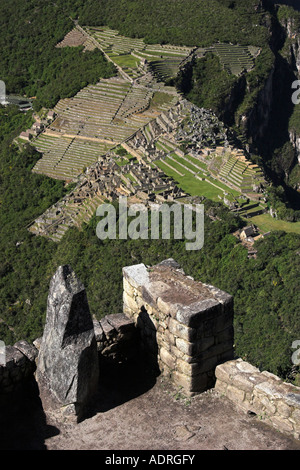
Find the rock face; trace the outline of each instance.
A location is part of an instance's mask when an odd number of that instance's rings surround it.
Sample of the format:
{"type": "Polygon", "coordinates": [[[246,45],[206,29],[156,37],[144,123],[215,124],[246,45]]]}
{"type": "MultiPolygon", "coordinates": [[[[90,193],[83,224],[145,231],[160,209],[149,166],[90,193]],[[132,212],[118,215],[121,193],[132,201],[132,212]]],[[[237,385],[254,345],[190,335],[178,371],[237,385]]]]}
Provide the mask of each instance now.
{"type": "Polygon", "coordinates": [[[48,298],[46,323],[38,357],[36,378],[39,385],[41,398],[45,411],[49,409],[62,412],[65,417],[78,421],[83,417],[97,390],[99,373],[98,366],[97,348],[92,317],[89,308],[85,289],[83,285],[78,279],[70,266],[60,266],[51,281],[48,298]]]}

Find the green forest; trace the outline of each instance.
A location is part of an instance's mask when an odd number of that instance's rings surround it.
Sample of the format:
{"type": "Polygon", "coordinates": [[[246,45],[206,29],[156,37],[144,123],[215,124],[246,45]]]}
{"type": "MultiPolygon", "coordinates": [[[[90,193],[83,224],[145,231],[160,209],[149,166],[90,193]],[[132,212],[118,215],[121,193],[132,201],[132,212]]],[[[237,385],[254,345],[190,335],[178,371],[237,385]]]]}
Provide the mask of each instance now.
{"type": "Polygon", "coordinates": [[[24,2],[19,0],[3,0],[0,5],[0,30],[4,32],[0,37],[1,60],[0,65],[0,78],[5,82],[7,94],[19,94],[37,98],[34,101],[34,107],[37,111],[42,107],[53,108],[60,99],[73,96],[81,89],[89,84],[94,84],[101,78],[108,78],[115,75],[116,71],[112,63],[108,63],[104,58],[103,54],[98,50],[82,52],[84,47],[76,47],[59,48],[55,47],[74,26],[72,20],[56,5],[49,1],[44,2],[32,0],[24,2]],[[14,15],[17,10],[19,15],[14,15]]]}

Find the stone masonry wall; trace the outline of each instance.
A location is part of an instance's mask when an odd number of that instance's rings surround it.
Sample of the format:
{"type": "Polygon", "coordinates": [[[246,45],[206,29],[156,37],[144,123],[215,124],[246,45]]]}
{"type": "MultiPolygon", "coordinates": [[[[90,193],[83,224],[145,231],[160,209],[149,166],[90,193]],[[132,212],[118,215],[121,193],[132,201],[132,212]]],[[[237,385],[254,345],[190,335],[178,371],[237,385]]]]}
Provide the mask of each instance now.
{"type": "MultiPolygon", "coordinates": [[[[94,319],[94,328],[99,358],[103,357],[110,360],[114,360],[119,362],[126,361],[132,358],[137,352],[136,347],[137,343],[136,338],[136,329],[133,321],[121,313],[117,314],[108,315],[99,321],[94,319]]],[[[34,378],[37,359],[41,341],[41,338],[38,338],[31,344],[23,340],[16,343],[13,346],[7,345],[5,349],[5,364],[0,364],[0,405],[4,398],[13,392],[22,391],[26,382],[34,378]]]]}
{"type": "Polygon", "coordinates": [[[123,268],[123,311],[128,317],[133,318],[140,333],[141,343],[145,350],[162,373],[170,376],[176,386],[181,386],[186,394],[191,396],[213,387],[215,382],[215,368],[220,363],[233,358],[233,300],[231,296],[213,287],[195,281],[190,277],[186,276],[174,260],[167,260],[159,265],[149,268],[142,264],[123,268]]]}
{"type": "Polygon", "coordinates": [[[291,435],[296,439],[300,439],[300,388],[284,382],[276,376],[266,371],[261,372],[255,367],[241,359],[237,359],[218,365],[216,369],[216,375],[217,379],[215,387],[220,393],[225,395],[229,399],[238,407],[247,413],[254,413],[264,420],[265,422],[281,432],[291,435]]]}
{"type": "Polygon", "coordinates": [[[35,370],[35,361],[38,352],[36,348],[25,341],[19,341],[13,346],[6,346],[5,351],[5,364],[0,365],[0,402],[3,395],[8,395],[12,393],[17,392],[23,389],[25,383],[32,378],[35,370]]]}

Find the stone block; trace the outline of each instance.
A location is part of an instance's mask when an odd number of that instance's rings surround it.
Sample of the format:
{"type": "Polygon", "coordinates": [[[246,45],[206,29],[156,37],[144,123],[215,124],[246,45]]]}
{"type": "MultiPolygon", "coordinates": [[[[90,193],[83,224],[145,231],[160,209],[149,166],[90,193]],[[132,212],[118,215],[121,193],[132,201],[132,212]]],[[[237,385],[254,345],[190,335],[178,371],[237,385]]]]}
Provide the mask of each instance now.
{"type": "Polygon", "coordinates": [[[105,338],[105,335],[102,327],[100,322],[98,320],[94,319],[93,318],[93,323],[95,336],[97,343],[103,342],[105,338]]]}
{"type": "Polygon", "coordinates": [[[136,295],[137,291],[129,282],[124,276],[123,278],[123,290],[129,295],[133,297],[136,295]]]}
{"type": "Polygon", "coordinates": [[[196,352],[196,345],[185,340],[181,338],[176,338],[175,341],[176,346],[179,350],[180,351],[185,354],[192,357],[196,352]]]}
{"type": "Polygon", "coordinates": [[[139,309],[137,303],[132,296],[128,295],[128,293],[124,291],[123,294],[123,302],[124,306],[129,307],[132,311],[136,311],[136,313],[139,309]]]}
{"type": "Polygon", "coordinates": [[[219,315],[221,309],[218,301],[214,299],[206,299],[192,304],[188,306],[179,307],[176,314],[176,320],[191,328],[198,328],[203,322],[219,315]]]}
{"type": "Polygon", "coordinates": [[[182,373],[186,375],[191,376],[199,375],[200,371],[201,373],[200,367],[198,363],[189,363],[182,359],[178,358],[176,362],[176,368],[179,373],[182,373]]]}
{"type": "Polygon", "coordinates": [[[107,316],[103,318],[102,318],[99,323],[107,340],[111,340],[117,333],[114,326],[108,321],[108,316],[107,316]]]}
{"type": "Polygon", "coordinates": [[[239,403],[238,404],[243,402],[245,398],[245,392],[231,385],[228,385],[227,390],[227,396],[231,401],[235,402],[239,403]]]}
{"type": "Polygon", "coordinates": [[[123,278],[124,278],[128,281],[130,285],[138,289],[139,288],[148,284],[149,282],[149,274],[147,269],[145,265],[143,264],[138,264],[140,265],[136,265],[125,267],[124,266],[122,270],[123,274],[123,278]]]}
{"type": "Polygon", "coordinates": [[[21,365],[26,359],[23,353],[18,349],[12,346],[8,345],[7,347],[6,345],[6,362],[5,366],[8,371],[9,371],[21,365]]]}
{"type": "Polygon", "coordinates": [[[207,337],[197,341],[196,346],[196,354],[202,353],[205,351],[209,350],[215,343],[215,339],[212,335],[212,337],[207,337]]]}
{"type": "Polygon", "coordinates": [[[206,374],[202,374],[193,376],[187,375],[177,371],[175,371],[172,375],[174,381],[177,385],[181,386],[186,394],[190,394],[201,393],[209,388],[209,382],[208,378],[206,374]]]}
{"type": "Polygon", "coordinates": [[[227,395],[227,388],[228,384],[224,382],[220,381],[222,380],[217,380],[215,386],[215,390],[217,390],[220,394],[225,395],[227,395]]]}
{"type": "Polygon", "coordinates": [[[169,343],[171,345],[175,346],[176,344],[176,339],[174,335],[168,330],[168,329],[164,331],[164,333],[165,341],[169,343]]]}
{"type": "Polygon", "coordinates": [[[233,326],[229,326],[229,327],[221,331],[216,334],[216,344],[222,344],[232,340],[233,343],[234,337],[234,331],[233,326]]]}
{"type": "Polygon", "coordinates": [[[233,356],[233,342],[231,341],[227,341],[229,342],[216,344],[205,350],[204,351],[197,354],[197,358],[199,361],[203,361],[211,357],[217,357],[218,359],[218,363],[222,363],[226,360],[231,360],[233,356]]]}
{"type": "Polygon", "coordinates": [[[230,384],[233,377],[237,374],[236,361],[229,361],[229,362],[222,364],[218,365],[216,368],[215,375],[216,373],[216,378],[225,383],[230,384]]]}
{"type": "Polygon", "coordinates": [[[186,355],[175,346],[177,345],[171,345],[170,348],[171,353],[175,356],[173,357],[179,358],[186,361],[187,363],[192,362],[193,358],[187,355],[186,355]]]}
{"type": "Polygon", "coordinates": [[[157,307],[157,299],[159,294],[151,291],[149,290],[148,286],[142,286],[141,289],[141,297],[144,304],[146,303],[150,305],[152,307],[157,307]]]}
{"type": "Polygon", "coordinates": [[[230,309],[225,313],[223,312],[218,316],[214,319],[215,331],[215,333],[218,333],[228,328],[233,326],[233,316],[234,310],[232,309],[234,308],[230,309]]]}
{"type": "Polygon", "coordinates": [[[203,372],[211,373],[215,378],[215,370],[218,363],[217,357],[212,357],[202,362],[197,361],[199,373],[205,373],[203,372]]]}
{"type": "Polygon", "coordinates": [[[116,314],[112,314],[107,316],[106,318],[110,324],[114,327],[117,332],[123,335],[124,334],[128,332],[133,330],[135,328],[133,320],[128,317],[122,313],[118,313],[116,314]]]}
{"type": "Polygon", "coordinates": [[[190,328],[183,324],[172,318],[170,318],[168,323],[168,327],[170,331],[173,335],[177,336],[189,342],[195,341],[196,339],[197,334],[197,330],[193,328],[190,328]]]}
{"type": "Polygon", "coordinates": [[[164,348],[163,347],[161,348],[159,353],[161,361],[165,364],[172,370],[176,369],[175,368],[176,362],[176,358],[168,351],[164,348]]]}
{"type": "Polygon", "coordinates": [[[37,348],[33,345],[30,345],[27,341],[23,340],[21,340],[14,344],[14,348],[18,349],[22,354],[27,357],[30,362],[34,362],[37,357],[38,353],[38,352],[37,348]]]}
{"type": "Polygon", "coordinates": [[[274,415],[276,412],[276,406],[273,401],[269,399],[266,397],[261,397],[261,404],[263,405],[264,409],[268,416],[274,415]]]}
{"type": "MultiPolygon", "coordinates": [[[[292,412],[292,408],[285,403],[286,402],[279,400],[276,405],[277,410],[277,414],[283,417],[284,418],[288,418],[290,417],[292,412]]],[[[300,412],[299,414],[299,424],[300,422],[300,412]]]]}
{"type": "Polygon", "coordinates": [[[283,399],[283,394],[274,387],[273,385],[274,384],[267,381],[265,381],[255,385],[254,390],[254,394],[262,396],[263,395],[270,398],[271,399],[283,399]]]}
{"type": "Polygon", "coordinates": [[[254,387],[257,384],[261,382],[261,378],[259,381],[259,377],[251,376],[244,374],[237,373],[237,374],[232,376],[231,378],[231,382],[235,387],[239,388],[244,391],[249,393],[253,393],[254,387]]]}
{"type": "Polygon", "coordinates": [[[269,419],[273,426],[281,432],[291,434],[293,434],[294,430],[293,424],[286,418],[279,416],[275,415],[277,416],[268,416],[269,419]]]}
{"type": "Polygon", "coordinates": [[[258,374],[260,373],[259,369],[248,363],[240,360],[241,361],[236,361],[236,366],[239,371],[244,373],[253,374],[258,374]]]}

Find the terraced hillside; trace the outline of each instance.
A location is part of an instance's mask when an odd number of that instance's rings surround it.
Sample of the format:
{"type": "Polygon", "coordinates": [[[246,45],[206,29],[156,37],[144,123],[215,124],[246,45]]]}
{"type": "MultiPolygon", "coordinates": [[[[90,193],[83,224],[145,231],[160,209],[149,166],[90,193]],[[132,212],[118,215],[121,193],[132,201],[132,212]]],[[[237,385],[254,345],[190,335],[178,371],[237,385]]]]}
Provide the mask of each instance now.
{"type": "Polygon", "coordinates": [[[254,66],[254,60],[255,56],[259,53],[259,49],[257,48],[228,44],[218,44],[213,44],[212,51],[216,53],[219,57],[222,65],[225,70],[232,74],[237,76],[246,71],[250,71],[254,66]]]}
{"type": "MultiPolygon", "coordinates": [[[[50,125],[45,132],[38,136],[33,144],[44,156],[36,163],[33,172],[42,173],[57,179],[72,179],[82,172],[82,169],[94,163],[102,155],[110,149],[127,139],[141,127],[157,116],[164,107],[163,102],[152,105],[156,90],[148,87],[141,82],[137,84],[133,84],[119,77],[115,77],[111,79],[102,79],[95,85],[91,85],[83,89],[73,98],[60,100],[54,109],[56,119],[50,125]]],[[[174,91],[169,103],[176,102],[179,96],[174,91]]]]}
{"type": "Polygon", "coordinates": [[[250,194],[254,193],[253,187],[264,183],[264,177],[262,172],[259,167],[246,160],[244,156],[235,155],[229,157],[227,161],[223,165],[219,173],[219,178],[223,179],[244,193],[250,194]]]}
{"type": "Polygon", "coordinates": [[[82,46],[84,47],[84,51],[89,50],[94,50],[95,46],[92,42],[92,41],[79,31],[79,29],[75,27],[74,29],[73,29],[68,33],[67,34],[63,40],[56,45],[57,48],[70,47],[75,47],[82,46]]]}
{"type": "Polygon", "coordinates": [[[43,154],[43,158],[38,161],[33,170],[37,173],[45,174],[56,179],[60,179],[65,180],[72,179],[82,172],[84,169],[92,164],[112,146],[108,144],[74,137],[67,137],[54,134],[42,133],[35,142],[36,148],[43,154]]]}
{"type": "Polygon", "coordinates": [[[108,28],[103,27],[101,28],[84,28],[97,42],[102,51],[112,60],[118,65],[122,67],[123,71],[133,80],[143,74],[141,64],[144,65],[146,61],[154,75],[159,81],[176,76],[179,70],[180,65],[191,53],[193,48],[159,44],[151,45],[146,44],[143,39],[129,38],[121,35],[117,32],[108,28]]]}

